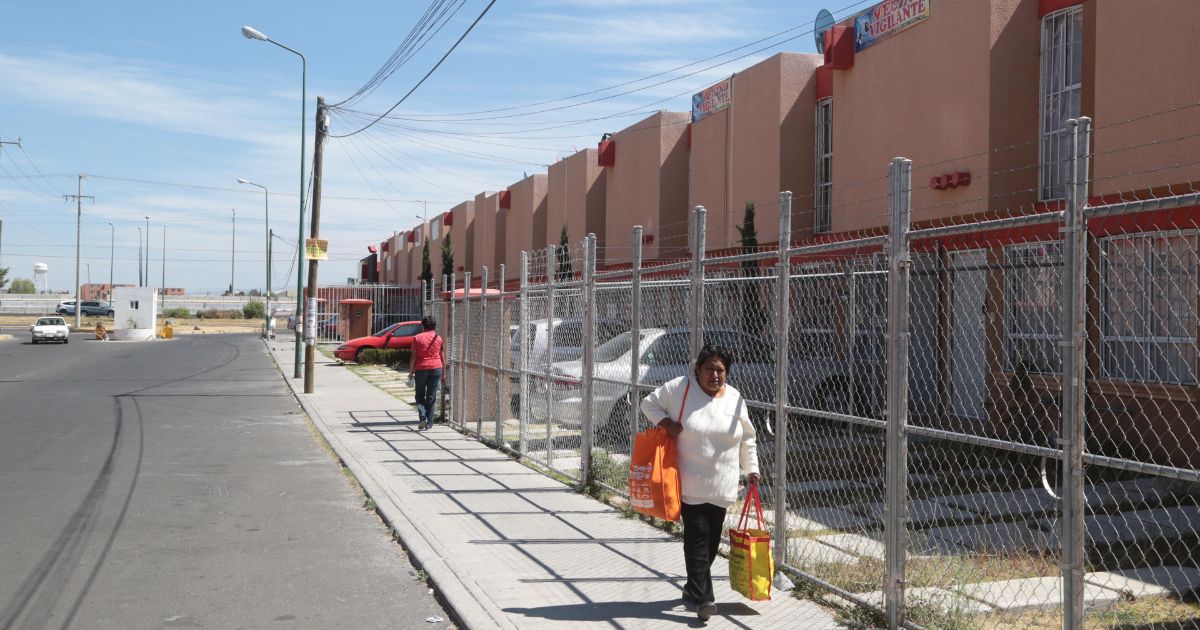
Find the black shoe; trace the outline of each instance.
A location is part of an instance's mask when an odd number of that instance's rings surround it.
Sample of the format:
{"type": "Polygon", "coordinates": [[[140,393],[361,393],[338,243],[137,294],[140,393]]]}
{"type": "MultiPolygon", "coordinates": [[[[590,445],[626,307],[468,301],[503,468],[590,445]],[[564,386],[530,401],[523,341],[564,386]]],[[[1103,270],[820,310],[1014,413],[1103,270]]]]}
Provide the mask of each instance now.
{"type": "Polygon", "coordinates": [[[709,601],[699,605],[697,612],[698,619],[702,622],[706,622],[718,612],[715,602],[709,601]]]}
{"type": "Polygon", "coordinates": [[[700,602],[699,598],[696,597],[685,591],[682,594],[682,598],[685,603],[692,605],[698,605],[700,602]]]}

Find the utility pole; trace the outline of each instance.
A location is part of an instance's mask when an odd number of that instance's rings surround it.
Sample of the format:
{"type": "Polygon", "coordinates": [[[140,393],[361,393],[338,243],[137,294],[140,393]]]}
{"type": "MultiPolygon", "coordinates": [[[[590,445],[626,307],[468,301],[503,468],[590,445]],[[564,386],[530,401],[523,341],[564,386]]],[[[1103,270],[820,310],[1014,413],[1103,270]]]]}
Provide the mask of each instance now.
{"type": "Polygon", "coordinates": [[[113,270],[115,258],[115,227],[112,222],[108,222],[110,229],[110,278],[108,296],[107,300],[111,301],[112,297],[113,283],[113,270]]]}
{"type": "MultiPolygon", "coordinates": [[[[328,128],[327,114],[323,97],[318,97],[315,127],[315,138],[314,149],[311,223],[310,228],[310,239],[319,239],[319,232],[323,163],[323,147],[328,128]]],[[[304,393],[309,394],[314,392],[314,383],[315,343],[308,342],[305,348],[304,373],[304,393]]],[[[309,259],[308,280],[308,297],[315,302],[318,295],[318,260],[314,257],[309,259]]],[[[305,324],[311,328],[315,328],[316,322],[306,317],[305,324]]],[[[312,308],[311,316],[315,318],[316,309],[312,308]]]]}
{"type": "Polygon", "coordinates": [[[144,287],[143,274],[143,250],[142,227],[138,226],[137,228],[139,233],[138,268],[138,287],[144,287]]]}
{"type": "Polygon", "coordinates": [[[145,271],[144,275],[145,281],[144,287],[150,287],[150,244],[150,234],[149,217],[146,215],[145,244],[145,271]]]}
{"type": "Polygon", "coordinates": [[[231,209],[232,217],[232,232],[231,255],[231,279],[229,287],[229,294],[231,297],[234,293],[235,271],[236,233],[236,209],[231,209]]]}
{"type": "Polygon", "coordinates": [[[165,301],[166,297],[165,290],[165,278],[166,256],[166,226],[164,223],[162,235],[163,239],[162,258],[162,280],[161,287],[163,306],[165,309],[165,301]]]}
{"type": "Polygon", "coordinates": [[[83,174],[78,175],[77,191],[77,195],[64,195],[64,200],[68,200],[74,199],[77,204],[77,229],[75,283],[75,325],[76,329],[80,328],[81,324],[80,277],[81,245],[81,225],[82,201],[85,197],[94,201],[94,196],[84,196],[82,193],[82,182],[87,176],[83,174]]]}

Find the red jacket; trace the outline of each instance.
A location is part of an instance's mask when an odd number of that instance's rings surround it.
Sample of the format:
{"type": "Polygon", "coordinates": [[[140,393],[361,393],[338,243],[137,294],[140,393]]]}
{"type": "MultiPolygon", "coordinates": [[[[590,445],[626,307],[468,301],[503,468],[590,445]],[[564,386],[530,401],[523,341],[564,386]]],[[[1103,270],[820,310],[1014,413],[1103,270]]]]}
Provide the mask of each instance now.
{"type": "Polygon", "coordinates": [[[412,371],[429,370],[443,368],[443,339],[435,330],[429,330],[414,336],[412,344],[412,371]]]}

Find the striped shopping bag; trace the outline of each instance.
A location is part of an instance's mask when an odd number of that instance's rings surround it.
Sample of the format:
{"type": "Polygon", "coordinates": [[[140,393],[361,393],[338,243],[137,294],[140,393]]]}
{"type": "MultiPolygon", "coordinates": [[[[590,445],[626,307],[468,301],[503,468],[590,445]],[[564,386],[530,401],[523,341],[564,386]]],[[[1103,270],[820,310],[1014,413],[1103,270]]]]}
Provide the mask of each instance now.
{"type": "Polygon", "coordinates": [[[771,535],[764,527],[761,501],[757,483],[749,485],[738,527],[729,529],[729,576],[731,588],[753,601],[770,600],[774,570],[771,546],[771,535]],[[749,512],[752,505],[756,513],[757,528],[749,528],[749,512]]]}

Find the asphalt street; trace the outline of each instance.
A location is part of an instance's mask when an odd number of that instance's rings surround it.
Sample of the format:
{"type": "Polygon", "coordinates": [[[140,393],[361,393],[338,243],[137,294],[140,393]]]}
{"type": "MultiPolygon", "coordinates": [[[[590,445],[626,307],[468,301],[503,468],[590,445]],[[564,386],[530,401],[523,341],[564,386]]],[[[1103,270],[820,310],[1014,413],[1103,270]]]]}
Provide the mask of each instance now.
{"type": "Polygon", "coordinates": [[[0,628],[320,628],[447,627],[425,623],[429,616],[447,617],[378,518],[362,507],[362,501],[312,435],[295,400],[281,381],[260,339],[252,335],[196,335],[146,343],[98,342],[76,334],[67,345],[32,345],[22,330],[0,344],[0,628]]]}

